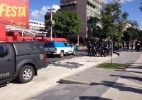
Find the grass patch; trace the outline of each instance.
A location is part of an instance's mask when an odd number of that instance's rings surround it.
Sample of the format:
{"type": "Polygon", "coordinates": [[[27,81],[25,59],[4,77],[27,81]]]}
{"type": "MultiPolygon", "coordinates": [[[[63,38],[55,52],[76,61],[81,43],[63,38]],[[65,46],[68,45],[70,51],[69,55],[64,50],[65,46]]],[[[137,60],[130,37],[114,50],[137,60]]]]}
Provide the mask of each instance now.
{"type": "Polygon", "coordinates": [[[96,67],[101,68],[114,69],[124,69],[128,67],[128,65],[126,64],[113,63],[104,63],[100,64],[96,67]]]}

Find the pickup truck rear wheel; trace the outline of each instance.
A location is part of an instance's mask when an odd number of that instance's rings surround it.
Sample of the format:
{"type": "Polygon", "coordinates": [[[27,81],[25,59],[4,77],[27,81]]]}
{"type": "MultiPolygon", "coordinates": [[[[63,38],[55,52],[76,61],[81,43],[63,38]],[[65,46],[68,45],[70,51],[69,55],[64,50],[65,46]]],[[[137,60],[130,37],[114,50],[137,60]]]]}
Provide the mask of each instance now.
{"type": "Polygon", "coordinates": [[[61,58],[64,57],[64,52],[62,51],[60,51],[60,56],[61,58]]]}
{"type": "Polygon", "coordinates": [[[17,78],[19,79],[17,80],[21,83],[26,83],[32,80],[34,76],[35,72],[33,67],[29,65],[26,65],[22,67],[17,78]]]}

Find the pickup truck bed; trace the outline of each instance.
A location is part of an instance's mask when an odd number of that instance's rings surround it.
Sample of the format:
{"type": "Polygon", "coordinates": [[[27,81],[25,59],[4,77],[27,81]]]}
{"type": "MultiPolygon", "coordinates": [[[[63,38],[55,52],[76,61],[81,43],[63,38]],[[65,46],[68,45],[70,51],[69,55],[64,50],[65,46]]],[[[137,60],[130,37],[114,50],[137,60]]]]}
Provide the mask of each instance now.
{"type": "Polygon", "coordinates": [[[0,45],[0,70],[0,84],[6,82],[10,81],[16,78],[19,82],[24,83],[31,81],[33,79],[34,75],[37,75],[37,70],[46,66],[46,54],[41,42],[36,41],[32,41],[28,42],[24,41],[22,42],[1,42],[0,45]]]}

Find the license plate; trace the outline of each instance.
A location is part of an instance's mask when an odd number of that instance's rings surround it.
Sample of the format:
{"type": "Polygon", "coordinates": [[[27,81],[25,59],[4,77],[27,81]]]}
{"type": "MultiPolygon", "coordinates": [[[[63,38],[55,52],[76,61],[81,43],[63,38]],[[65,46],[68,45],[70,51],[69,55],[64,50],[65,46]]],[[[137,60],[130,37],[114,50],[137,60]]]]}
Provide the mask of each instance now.
{"type": "Polygon", "coordinates": [[[45,48],[45,51],[48,51],[48,48],[45,48]]]}
{"type": "Polygon", "coordinates": [[[51,52],[47,52],[47,54],[51,54],[51,52]]]}

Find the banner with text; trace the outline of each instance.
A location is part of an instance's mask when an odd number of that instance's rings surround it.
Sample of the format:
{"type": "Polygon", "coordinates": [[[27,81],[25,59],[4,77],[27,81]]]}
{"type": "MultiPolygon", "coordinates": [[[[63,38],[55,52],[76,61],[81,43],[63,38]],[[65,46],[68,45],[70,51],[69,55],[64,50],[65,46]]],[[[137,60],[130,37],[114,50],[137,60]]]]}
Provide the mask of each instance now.
{"type": "Polygon", "coordinates": [[[7,24],[19,26],[23,26],[27,28],[29,27],[29,0],[0,0],[0,23],[5,24],[7,24]]]}

